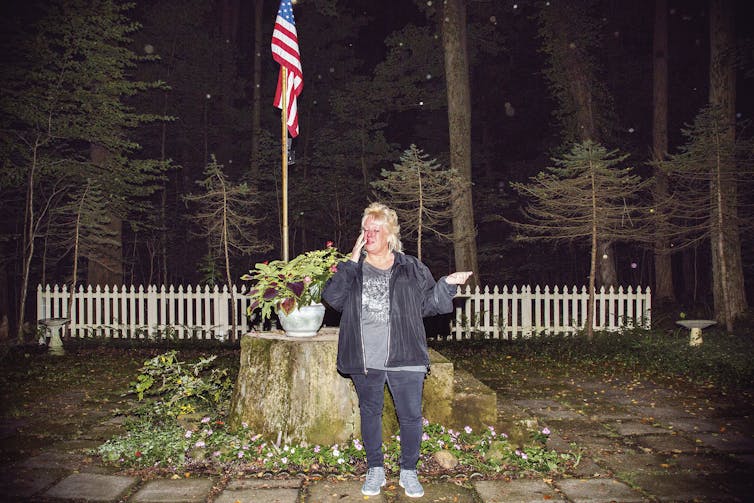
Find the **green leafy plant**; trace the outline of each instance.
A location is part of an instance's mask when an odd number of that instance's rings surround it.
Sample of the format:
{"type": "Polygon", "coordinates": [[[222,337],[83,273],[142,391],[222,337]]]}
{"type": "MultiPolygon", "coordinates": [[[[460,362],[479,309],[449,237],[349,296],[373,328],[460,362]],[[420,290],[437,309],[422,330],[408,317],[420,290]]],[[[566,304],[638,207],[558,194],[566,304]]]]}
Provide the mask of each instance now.
{"type": "Polygon", "coordinates": [[[324,285],[337,270],[338,264],[348,258],[332,246],[332,242],[328,242],[324,249],[305,252],[286,262],[282,260],[268,261],[256,264],[255,269],[242,276],[241,280],[254,281],[253,286],[249,293],[252,301],[246,314],[251,315],[254,310],[261,309],[262,319],[268,319],[274,309],[282,309],[287,315],[298,306],[304,306],[321,302],[321,296],[324,285]]]}
{"type": "Polygon", "coordinates": [[[177,351],[173,350],[146,361],[139,371],[136,381],[130,383],[130,392],[137,394],[138,400],[151,399],[146,407],[142,408],[145,414],[160,417],[175,417],[181,414],[189,414],[198,411],[218,411],[227,404],[232,390],[232,383],[228,376],[228,370],[224,368],[211,368],[216,356],[202,357],[199,361],[192,363],[178,361],[177,351]]]}
{"type": "MultiPolygon", "coordinates": [[[[309,472],[313,471],[346,474],[362,470],[365,459],[364,447],[359,439],[327,446],[300,444],[277,444],[252,431],[245,424],[235,431],[228,428],[224,421],[204,416],[197,424],[182,428],[175,423],[159,428],[149,421],[141,419],[127,424],[128,433],[112,439],[98,448],[98,453],[106,462],[123,467],[158,466],[175,469],[197,464],[226,466],[243,465],[244,471],[298,471],[309,472]]],[[[424,420],[424,433],[421,446],[419,468],[428,463],[434,453],[441,450],[448,450],[458,459],[460,466],[457,470],[470,470],[496,473],[505,470],[534,471],[552,473],[561,473],[578,464],[580,454],[560,453],[546,448],[542,442],[536,441],[524,447],[518,447],[512,444],[504,433],[497,434],[492,426],[479,433],[473,432],[469,426],[459,432],[424,420]]],[[[386,470],[396,472],[400,469],[400,438],[393,434],[383,445],[386,470]]]]}

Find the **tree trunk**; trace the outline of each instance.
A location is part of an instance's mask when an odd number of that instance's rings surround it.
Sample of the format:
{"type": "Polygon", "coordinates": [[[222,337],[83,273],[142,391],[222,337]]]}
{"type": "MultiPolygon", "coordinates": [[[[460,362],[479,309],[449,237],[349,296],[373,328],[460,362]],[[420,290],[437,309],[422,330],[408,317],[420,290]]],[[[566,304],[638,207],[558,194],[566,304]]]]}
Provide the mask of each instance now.
{"type": "Polygon", "coordinates": [[[468,61],[466,42],[466,17],[464,0],[447,0],[444,4],[441,26],[448,102],[448,114],[450,146],[450,164],[458,176],[458,183],[454,186],[453,209],[453,226],[455,261],[456,271],[474,271],[469,283],[475,286],[478,273],[476,238],[476,228],[474,218],[472,196],[471,143],[471,115],[468,61]]]}
{"type": "MultiPolygon", "coordinates": [[[[668,151],[668,43],[667,0],[655,0],[655,16],[653,49],[654,55],[653,78],[653,161],[658,162],[664,159],[668,151]]],[[[656,214],[657,220],[654,259],[655,285],[653,296],[661,304],[673,303],[676,299],[673,287],[672,257],[670,253],[670,245],[666,230],[667,219],[661,214],[656,214]]],[[[653,189],[653,198],[657,207],[668,198],[668,179],[663,170],[656,166],[654,170],[655,183],[653,189]]]]}
{"type": "Polygon", "coordinates": [[[255,185],[258,178],[259,172],[260,141],[261,127],[261,95],[262,39],[262,26],[263,0],[255,0],[254,7],[254,40],[253,59],[254,63],[253,74],[252,128],[251,159],[251,183],[255,185]]]}
{"type": "Polygon", "coordinates": [[[236,303],[231,272],[229,249],[229,236],[228,209],[227,190],[222,176],[217,176],[221,186],[223,195],[223,200],[222,239],[222,243],[225,265],[226,283],[231,299],[231,315],[232,319],[231,326],[231,333],[229,338],[230,342],[235,342],[237,326],[236,321],[236,303]]]}
{"type": "MultiPolygon", "coordinates": [[[[120,285],[123,281],[122,223],[122,219],[115,215],[110,215],[111,219],[108,226],[113,232],[118,245],[103,245],[95,252],[90,252],[88,259],[88,284],[93,285],[120,285]]],[[[91,159],[94,164],[100,166],[104,165],[109,154],[103,146],[91,143],[91,159]]]]}
{"type": "MultiPolygon", "coordinates": [[[[736,169],[734,158],[726,159],[718,155],[711,163],[712,168],[710,187],[712,204],[711,227],[711,246],[715,316],[717,321],[725,324],[727,331],[732,331],[735,319],[746,311],[747,307],[744,286],[739,227],[737,215],[737,187],[734,174],[736,169]]],[[[735,79],[734,56],[735,41],[734,36],[734,2],[730,0],[712,0],[710,15],[710,103],[721,108],[727,123],[725,132],[720,138],[720,146],[717,151],[733,150],[735,139],[735,79]]]]}
{"type": "Polygon", "coordinates": [[[27,190],[25,204],[25,216],[23,238],[22,246],[23,250],[22,256],[23,260],[22,278],[19,296],[18,326],[17,337],[19,343],[23,343],[24,335],[24,331],[23,327],[25,319],[25,313],[31,263],[34,251],[34,242],[36,235],[35,227],[34,200],[35,175],[37,164],[38,138],[37,143],[34,145],[33,150],[32,162],[27,177],[27,190]]]}

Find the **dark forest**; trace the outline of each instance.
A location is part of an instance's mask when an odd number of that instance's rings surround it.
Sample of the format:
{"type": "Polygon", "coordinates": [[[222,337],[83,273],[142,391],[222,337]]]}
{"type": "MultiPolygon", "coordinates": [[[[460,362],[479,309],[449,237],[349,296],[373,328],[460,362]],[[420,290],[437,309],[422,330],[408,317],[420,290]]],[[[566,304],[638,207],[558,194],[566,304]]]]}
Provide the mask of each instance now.
{"type": "MultiPolygon", "coordinates": [[[[352,249],[363,209],[373,199],[400,205],[376,184],[404,161],[412,144],[441,170],[452,170],[462,181],[451,184],[437,209],[448,210],[462,183],[470,183],[473,218],[440,220],[437,232],[422,236],[422,259],[437,276],[474,263],[477,285],[588,285],[591,274],[599,286],[651,286],[655,309],[696,309],[723,322],[744,319],[754,292],[752,128],[754,67],[753,20],[747,1],[701,0],[574,0],[526,1],[300,0],[293,4],[305,85],[298,99],[300,133],[290,144],[288,178],[290,256],[334,242],[343,252],[352,249]],[[574,145],[598,144],[619,161],[607,171],[613,187],[594,196],[605,205],[599,213],[618,215],[618,228],[607,226],[597,242],[597,271],[590,266],[591,240],[564,231],[578,218],[564,209],[555,230],[533,217],[536,200],[522,188],[551,167],[562,166],[561,182],[571,179],[568,162],[581,163],[574,145]],[[452,46],[464,49],[469,102],[459,115],[471,125],[468,143],[451,132],[453,106],[449,85],[459,72],[447,67],[452,46]],[[472,235],[474,256],[461,258],[453,236],[472,235]]],[[[269,51],[278,2],[271,0],[149,0],[126,4],[111,0],[4,1],[2,27],[0,226],[0,312],[13,334],[20,320],[34,319],[34,293],[38,284],[224,284],[225,260],[201,195],[212,191],[211,173],[218,173],[244,196],[243,219],[229,262],[238,279],[257,262],[281,257],[281,111],[272,106],[279,70],[269,51]]],[[[408,232],[402,236],[406,252],[416,254],[417,236],[408,232]]],[[[543,204],[566,192],[538,194],[543,204]]]]}

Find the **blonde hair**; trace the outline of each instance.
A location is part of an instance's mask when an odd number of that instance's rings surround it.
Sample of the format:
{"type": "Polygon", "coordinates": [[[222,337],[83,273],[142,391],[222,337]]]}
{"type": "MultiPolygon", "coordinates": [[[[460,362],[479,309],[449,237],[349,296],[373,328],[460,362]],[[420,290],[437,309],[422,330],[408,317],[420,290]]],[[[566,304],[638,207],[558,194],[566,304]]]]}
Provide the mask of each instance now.
{"type": "Polygon", "coordinates": [[[402,244],[400,238],[400,226],[398,223],[398,218],[396,212],[384,204],[377,202],[372,202],[364,211],[361,223],[362,230],[366,222],[367,218],[371,217],[373,222],[384,227],[388,234],[387,242],[390,251],[402,252],[402,244]]]}

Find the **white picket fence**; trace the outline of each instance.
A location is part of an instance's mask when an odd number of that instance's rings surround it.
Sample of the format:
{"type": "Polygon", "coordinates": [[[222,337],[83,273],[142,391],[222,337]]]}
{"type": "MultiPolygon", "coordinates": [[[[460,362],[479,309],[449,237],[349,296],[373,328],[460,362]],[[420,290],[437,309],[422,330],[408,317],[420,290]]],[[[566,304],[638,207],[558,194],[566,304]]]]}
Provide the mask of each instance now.
{"type": "MultiPolygon", "coordinates": [[[[585,326],[589,292],[585,286],[580,289],[574,286],[571,290],[567,288],[527,286],[513,286],[510,290],[506,285],[500,290],[496,285],[492,290],[486,285],[481,292],[478,286],[472,291],[470,287],[461,288],[457,296],[465,300],[456,309],[451,328],[450,338],[458,340],[473,338],[509,339],[542,334],[573,334],[585,326]]],[[[595,295],[595,312],[593,326],[596,330],[616,331],[628,327],[651,328],[651,292],[649,286],[642,291],[640,286],[634,290],[631,286],[606,289],[602,287],[595,295]]]]}
{"type": "MultiPolygon", "coordinates": [[[[172,338],[227,339],[232,331],[231,294],[228,288],[192,286],[182,287],[149,286],[93,287],[80,285],[75,292],[72,312],[68,314],[69,292],[67,285],[50,287],[39,285],[37,291],[37,319],[56,318],[69,318],[69,334],[76,337],[147,338],[172,338]]],[[[245,312],[250,300],[245,294],[245,286],[239,291],[234,284],[233,289],[236,306],[236,337],[249,332],[252,326],[245,312]]]]}
{"type": "MultiPolygon", "coordinates": [[[[69,318],[68,333],[75,337],[214,339],[227,339],[232,331],[231,310],[231,294],[227,287],[139,286],[103,287],[79,286],[74,296],[72,312],[68,313],[69,291],[67,286],[41,286],[37,290],[37,320],[52,318],[69,318]]],[[[459,340],[474,338],[510,339],[541,334],[573,334],[584,326],[588,296],[586,286],[579,289],[536,287],[488,288],[459,288],[456,312],[450,327],[449,338],[459,340]]],[[[612,287],[607,290],[603,288],[595,295],[595,329],[613,331],[632,326],[649,328],[651,323],[651,289],[612,287]]],[[[239,291],[233,286],[236,309],[236,338],[252,329],[252,323],[246,315],[249,300],[243,287],[239,291]]]]}

